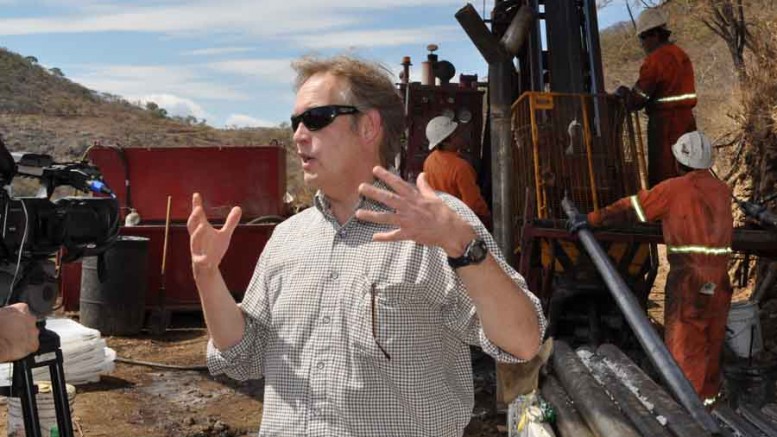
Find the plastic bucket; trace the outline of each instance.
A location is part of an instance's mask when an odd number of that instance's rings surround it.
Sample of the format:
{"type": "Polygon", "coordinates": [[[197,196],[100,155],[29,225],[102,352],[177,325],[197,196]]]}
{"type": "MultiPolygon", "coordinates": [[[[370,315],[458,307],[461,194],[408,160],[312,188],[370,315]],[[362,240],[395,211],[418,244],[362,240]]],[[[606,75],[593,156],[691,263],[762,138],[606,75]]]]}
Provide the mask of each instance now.
{"type": "Polygon", "coordinates": [[[147,288],[148,253],[149,239],[144,237],[120,236],[111,248],[103,254],[105,263],[104,281],[100,280],[98,269],[98,257],[88,257],[83,259],[80,298],[80,324],[99,330],[104,335],[132,335],[140,333],[144,324],[145,308],[145,299],[147,288]]]}
{"type": "MultiPolygon", "coordinates": [[[[36,400],[41,431],[41,435],[47,437],[51,435],[51,430],[57,427],[56,411],[50,382],[37,382],[38,392],[36,396],[36,400]]],[[[24,425],[24,418],[20,400],[19,398],[8,398],[7,423],[7,437],[22,437],[26,436],[24,425]]],[[[73,406],[76,390],[73,385],[67,384],[66,388],[68,399],[69,407],[72,417],[73,406]]]]}
{"type": "Polygon", "coordinates": [[[773,365],[756,365],[748,366],[743,363],[731,363],[723,366],[725,392],[729,402],[733,408],[739,407],[740,403],[751,405],[760,408],[766,404],[774,401],[775,389],[775,379],[777,376],[777,366],[773,365]]]}
{"type": "Polygon", "coordinates": [[[757,304],[749,301],[741,301],[739,302],[732,302],[727,321],[726,338],[726,342],[733,352],[740,357],[747,358],[759,352],[763,349],[762,337],[757,304]]]}

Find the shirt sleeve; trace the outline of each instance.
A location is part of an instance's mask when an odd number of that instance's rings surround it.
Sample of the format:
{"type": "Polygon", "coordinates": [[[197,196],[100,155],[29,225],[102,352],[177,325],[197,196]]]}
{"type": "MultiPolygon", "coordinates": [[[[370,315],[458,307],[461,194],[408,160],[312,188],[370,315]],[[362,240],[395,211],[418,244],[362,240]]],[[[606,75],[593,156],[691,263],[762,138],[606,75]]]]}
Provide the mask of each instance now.
{"type": "Polygon", "coordinates": [[[654,55],[648,55],[641,66],[638,80],[632,88],[631,102],[629,102],[629,107],[636,109],[644,107],[647,102],[652,98],[657,88],[660,78],[660,70],[661,66],[659,62],[656,62],[654,55]]]}
{"type": "Polygon", "coordinates": [[[642,190],[637,194],[638,202],[646,221],[655,221],[663,219],[669,211],[669,207],[671,195],[672,187],[676,182],[676,178],[665,180],[658,184],[650,190],[642,190]]]}
{"type": "Polygon", "coordinates": [[[606,207],[589,213],[587,219],[592,226],[605,226],[628,222],[652,222],[663,219],[669,210],[669,202],[672,180],[670,179],[662,182],[650,190],[641,190],[635,195],[623,198],[606,207]]]}
{"type": "Polygon", "coordinates": [[[206,362],[211,375],[223,374],[237,380],[260,379],[263,375],[264,357],[267,344],[268,332],[271,326],[271,312],[269,307],[265,275],[267,260],[272,258],[269,254],[271,244],[268,242],[258,261],[243,300],[239,305],[245,319],[245,327],[242,339],[235,345],[222,351],[213,346],[212,340],[208,340],[206,362]]]}
{"type": "Polygon", "coordinates": [[[462,197],[462,201],[468,206],[480,217],[488,217],[490,214],[486,203],[481,194],[479,186],[477,184],[477,179],[475,171],[469,164],[464,163],[456,169],[454,177],[459,191],[462,197]]]}
{"type": "Polygon", "coordinates": [[[637,213],[634,207],[633,200],[635,196],[625,197],[603,208],[590,212],[587,217],[590,224],[595,227],[602,226],[609,226],[622,223],[632,222],[637,220],[637,213]]]}
{"type": "MultiPolygon", "coordinates": [[[[486,335],[482,327],[473,302],[469,296],[463,283],[456,274],[450,271],[452,285],[447,295],[443,307],[445,323],[449,330],[456,336],[468,344],[481,347],[483,351],[499,362],[514,363],[524,362],[524,361],[503,350],[493,343],[486,335]]],[[[534,307],[539,325],[540,339],[544,338],[547,323],[543,313],[540,301],[528,288],[524,278],[506,263],[495,241],[471,210],[461,202],[451,196],[443,196],[446,203],[469,222],[471,223],[479,237],[485,241],[489,251],[500,266],[511,278],[522,292],[528,297],[534,307]]]]}

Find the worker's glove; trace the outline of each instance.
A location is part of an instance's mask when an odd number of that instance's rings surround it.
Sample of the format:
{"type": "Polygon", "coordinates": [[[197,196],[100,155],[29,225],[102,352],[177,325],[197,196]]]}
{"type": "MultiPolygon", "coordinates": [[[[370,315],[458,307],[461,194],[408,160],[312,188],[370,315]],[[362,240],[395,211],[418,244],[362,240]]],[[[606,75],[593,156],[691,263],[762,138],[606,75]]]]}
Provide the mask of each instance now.
{"type": "Polygon", "coordinates": [[[744,201],[745,202],[740,201],[738,203],[743,212],[749,217],[757,221],[763,226],[777,227],[777,215],[768,211],[765,205],[759,203],[744,201]]]}
{"type": "Polygon", "coordinates": [[[624,99],[628,96],[630,92],[630,88],[627,87],[622,85],[617,88],[614,94],[616,96],[620,98],[624,99]]]}
{"type": "Polygon", "coordinates": [[[587,216],[586,214],[578,213],[574,218],[568,219],[566,223],[568,228],[571,233],[576,233],[580,230],[585,228],[586,230],[590,227],[587,216]]]}

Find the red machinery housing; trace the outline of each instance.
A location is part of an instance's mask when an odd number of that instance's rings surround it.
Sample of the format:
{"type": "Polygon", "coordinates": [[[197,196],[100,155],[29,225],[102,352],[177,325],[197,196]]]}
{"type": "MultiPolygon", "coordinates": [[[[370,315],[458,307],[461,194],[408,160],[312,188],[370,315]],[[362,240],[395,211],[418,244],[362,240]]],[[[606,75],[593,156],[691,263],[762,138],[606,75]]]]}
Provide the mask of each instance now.
{"type": "Polygon", "coordinates": [[[423,169],[423,163],[430,152],[428,148],[429,143],[425,132],[427,123],[436,116],[445,115],[459,123],[462,136],[467,139],[467,147],[459,152],[480,174],[483,164],[488,164],[482,155],[483,117],[482,118],[484,90],[478,89],[477,75],[460,75],[459,83],[448,83],[455,70],[450,62],[437,60],[437,55],[430,53],[427,61],[423,62],[424,82],[408,82],[410,59],[406,56],[404,63],[406,71],[403,75],[403,82],[399,84],[399,91],[404,96],[407,113],[407,140],[401,156],[400,170],[402,177],[409,181],[414,182],[423,169]],[[443,77],[439,84],[435,83],[434,71],[437,71],[437,78],[443,77]],[[445,70],[435,65],[445,65],[445,70]]]}
{"type": "MultiPolygon", "coordinates": [[[[284,214],[283,197],[286,189],[285,152],[284,148],[271,146],[151,148],[118,148],[97,146],[88,152],[89,159],[100,168],[108,185],[115,191],[122,207],[122,219],[133,209],[141,216],[141,223],[137,226],[122,226],[119,234],[149,238],[146,307],[151,308],[158,304],[157,294],[162,282],[161,268],[167,203],[167,197],[171,197],[170,224],[165,271],[165,305],[170,310],[196,310],[200,307],[198,294],[192,278],[188,234],[185,223],[191,209],[191,198],[194,191],[202,194],[207,217],[214,225],[222,223],[233,206],[240,206],[243,211],[241,222],[235,232],[221,268],[228,287],[237,298],[241,297],[249,281],[258,258],[275,225],[265,223],[267,218],[276,223],[284,214]]],[[[60,281],[65,310],[77,310],[79,305],[81,269],[80,262],[62,265],[60,281]]]]}

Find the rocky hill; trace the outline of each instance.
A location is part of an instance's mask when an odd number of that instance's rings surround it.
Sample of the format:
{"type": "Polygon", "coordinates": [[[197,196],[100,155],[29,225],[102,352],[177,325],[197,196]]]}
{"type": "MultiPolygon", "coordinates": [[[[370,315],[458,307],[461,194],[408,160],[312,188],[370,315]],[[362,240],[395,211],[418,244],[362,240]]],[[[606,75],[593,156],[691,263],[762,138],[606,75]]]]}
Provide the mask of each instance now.
{"type": "MultiPolygon", "coordinates": [[[[275,140],[290,150],[291,136],[288,128],[215,129],[192,117],[171,117],[162,109],[153,104],[141,107],[116,96],[89,89],[68,79],[56,68],[46,69],[32,56],[25,56],[0,48],[0,131],[11,151],[24,151],[49,154],[60,160],[79,159],[89,146],[97,142],[125,147],[228,146],[265,145],[275,140]]],[[[306,196],[301,187],[298,161],[292,155],[287,161],[288,185],[292,194],[306,196]]]]}
{"type": "Polygon", "coordinates": [[[287,131],[279,129],[215,129],[193,118],[169,117],[164,110],[153,104],[141,107],[116,96],[89,89],[71,81],[55,68],[48,70],[38,64],[35,58],[0,49],[0,130],[11,147],[20,147],[62,156],[77,156],[94,141],[120,144],[125,147],[158,147],[214,145],[245,145],[268,144],[273,138],[286,143],[290,139],[287,131]]]}

